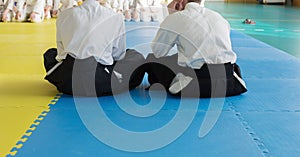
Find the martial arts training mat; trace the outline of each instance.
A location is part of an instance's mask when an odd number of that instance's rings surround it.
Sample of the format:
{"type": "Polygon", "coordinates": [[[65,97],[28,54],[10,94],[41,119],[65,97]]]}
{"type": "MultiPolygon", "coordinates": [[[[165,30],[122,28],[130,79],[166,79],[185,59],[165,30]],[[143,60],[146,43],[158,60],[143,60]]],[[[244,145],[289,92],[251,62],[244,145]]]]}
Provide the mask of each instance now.
{"type": "MultiPolygon", "coordinates": [[[[42,67],[42,52],[51,47],[55,47],[55,34],[43,39],[41,34],[39,39],[32,35],[34,41],[18,42],[24,49],[13,54],[8,52],[14,49],[13,45],[3,46],[7,52],[1,52],[0,72],[1,97],[0,110],[1,126],[0,143],[3,147],[0,151],[0,156],[33,157],[97,157],[101,156],[110,157],[180,157],[184,156],[193,157],[272,157],[300,157],[300,60],[292,55],[245,34],[241,31],[233,28],[231,32],[231,37],[233,49],[237,54],[237,62],[240,66],[249,92],[237,96],[222,98],[177,98],[169,95],[164,91],[144,90],[148,83],[145,75],[142,85],[131,91],[112,96],[96,97],[74,97],[59,93],[43,79],[45,73],[42,67]],[[33,44],[39,49],[32,49],[33,44]],[[12,67],[2,67],[8,64],[12,67]],[[11,133],[16,136],[10,138],[11,133]],[[6,150],[8,146],[13,149],[6,150]],[[14,69],[13,73],[8,69],[14,69]]],[[[145,56],[152,51],[149,46],[159,26],[157,22],[142,23],[126,22],[127,47],[136,49],[145,56]]],[[[50,26],[46,30],[54,32],[55,20],[49,20],[42,25],[50,26]]],[[[24,23],[24,28],[34,24],[24,23]]],[[[36,28],[37,33],[47,33],[36,28]]],[[[6,24],[4,28],[8,29],[10,24],[6,24]]],[[[1,44],[7,40],[1,38],[1,44]]],[[[294,33],[300,37],[300,32],[294,33]]],[[[19,32],[26,34],[24,30],[19,32]]]]}

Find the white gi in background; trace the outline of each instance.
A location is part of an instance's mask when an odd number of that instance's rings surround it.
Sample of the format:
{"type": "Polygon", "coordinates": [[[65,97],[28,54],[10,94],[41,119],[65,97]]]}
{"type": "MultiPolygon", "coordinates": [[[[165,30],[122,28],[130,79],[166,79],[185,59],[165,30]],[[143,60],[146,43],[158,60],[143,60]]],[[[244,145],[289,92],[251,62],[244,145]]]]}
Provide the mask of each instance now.
{"type": "Polygon", "coordinates": [[[74,6],[79,6],[77,5],[82,3],[82,0],[53,0],[54,4],[53,3],[53,8],[52,17],[56,17],[59,16],[60,12],[64,11],[65,9],[72,8],[74,6]]]}
{"type": "Polygon", "coordinates": [[[39,23],[37,22],[42,22],[44,19],[44,12],[45,0],[18,0],[17,3],[17,10],[16,17],[15,17],[17,21],[22,22],[27,21],[34,22],[39,23]]]}
{"type": "Polygon", "coordinates": [[[147,4],[145,6],[143,11],[141,11],[141,16],[140,14],[141,21],[147,22],[154,21],[163,21],[163,19],[167,16],[168,16],[167,4],[165,3],[163,3],[159,0],[147,0],[147,4]]]}
{"type": "MultiPolygon", "coordinates": [[[[146,1],[147,3],[143,6],[145,6],[141,12],[140,13],[140,17],[141,21],[145,22],[156,21],[162,22],[169,14],[167,6],[167,2],[165,0],[165,2],[158,0],[146,0],[146,1]]],[[[200,2],[200,6],[203,7],[204,7],[205,0],[203,0],[200,2]]],[[[144,2],[145,0],[143,1],[144,2]]]]}
{"type": "Polygon", "coordinates": [[[124,6],[128,6],[129,9],[124,9],[125,11],[123,12],[125,17],[125,21],[133,21],[137,22],[142,21],[142,22],[159,21],[161,22],[168,14],[168,11],[166,2],[162,2],[159,0],[128,0],[128,5],[125,5],[126,4],[126,0],[125,0],[124,6]]]}
{"type": "Polygon", "coordinates": [[[98,1],[100,4],[101,5],[107,8],[111,8],[110,1],[106,0],[98,0],[98,1]]]}
{"type": "Polygon", "coordinates": [[[4,22],[8,22],[12,21],[14,16],[15,16],[14,7],[14,0],[0,0],[0,20],[4,22]]]}
{"type": "Polygon", "coordinates": [[[51,17],[51,13],[50,12],[53,7],[53,0],[45,0],[44,12],[45,18],[46,19],[50,19],[51,17]]]}
{"type": "Polygon", "coordinates": [[[125,17],[125,21],[132,21],[130,20],[137,22],[139,22],[141,19],[140,15],[143,10],[144,12],[144,4],[140,1],[142,0],[124,0],[123,6],[124,10],[123,13],[125,17]]]}
{"type": "MultiPolygon", "coordinates": [[[[148,22],[153,21],[157,21],[162,22],[169,14],[167,6],[167,2],[163,2],[158,0],[147,0],[147,4],[145,5],[144,10],[139,13],[141,13],[140,16],[141,21],[148,22]]],[[[203,0],[200,2],[200,6],[203,7],[204,7],[205,0],[203,0]]]]}

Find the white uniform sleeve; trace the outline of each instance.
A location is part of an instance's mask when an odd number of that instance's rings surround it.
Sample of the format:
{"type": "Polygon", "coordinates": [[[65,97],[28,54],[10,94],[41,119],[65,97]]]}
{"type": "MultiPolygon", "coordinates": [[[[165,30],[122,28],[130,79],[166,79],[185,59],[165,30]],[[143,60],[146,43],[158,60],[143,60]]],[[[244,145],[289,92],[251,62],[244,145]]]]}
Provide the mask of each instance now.
{"type": "Polygon", "coordinates": [[[124,20],[119,20],[123,22],[120,25],[119,34],[118,32],[117,37],[114,41],[113,46],[113,50],[112,55],[114,59],[115,60],[119,60],[123,59],[125,55],[126,45],[125,27],[125,25],[123,21],[124,20]]]}
{"type": "Polygon", "coordinates": [[[59,9],[60,1],[61,0],[53,0],[53,10],[58,10],[59,9]]]}
{"type": "Polygon", "coordinates": [[[24,3],[25,5],[25,0],[17,0],[17,9],[18,11],[22,11],[23,9],[24,3]]]}
{"type": "Polygon", "coordinates": [[[57,50],[58,54],[61,54],[63,52],[64,48],[61,37],[61,36],[60,30],[61,26],[60,24],[57,19],[56,28],[56,38],[57,50]]]}
{"type": "Polygon", "coordinates": [[[177,38],[177,34],[176,33],[166,29],[160,28],[157,33],[151,44],[152,51],[155,56],[155,57],[159,58],[160,57],[166,56],[170,50],[175,44],[177,38]]]}
{"type": "Polygon", "coordinates": [[[74,0],[61,0],[62,6],[61,7],[61,11],[66,10],[64,9],[72,8],[74,4],[74,0]]]}
{"type": "Polygon", "coordinates": [[[124,9],[124,0],[118,0],[118,4],[117,9],[122,10],[124,9]]]}
{"type": "Polygon", "coordinates": [[[53,6],[53,0],[46,0],[46,5],[44,6],[53,6]]]}
{"type": "Polygon", "coordinates": [[[43,10],[45,4],[45,0],[37,0],[34,6],[33,11],[39,13],[43,10]]]}
{"type": "Polygon", "coordinates": [[[12,10],[13,10],[14,2],[14,0],[8,0],[7,3],[7,9],[12,10]]]}

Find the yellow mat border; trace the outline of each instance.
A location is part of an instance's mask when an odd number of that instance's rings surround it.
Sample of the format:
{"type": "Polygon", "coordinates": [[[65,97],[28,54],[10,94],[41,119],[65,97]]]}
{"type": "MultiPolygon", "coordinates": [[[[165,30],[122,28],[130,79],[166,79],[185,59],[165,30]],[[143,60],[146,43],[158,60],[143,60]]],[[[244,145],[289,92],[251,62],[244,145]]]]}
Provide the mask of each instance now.
{"type": "Polygon", "coordinates": [[[35,131],[39,124],[40,124],[50,111],[51,110],[51,106],[55,105],[62,95],[62,93],[59,93],[54,96],[54,97],[50,102],[48,105],[48,108],[41,112],[41,113],[33,122],[30,126],[25,132],[22,136],[12,148],[8,154],[7,153],[6,157],[14,157],[23,146],[30,136],[32,135],[33,131],[35,131]]]}

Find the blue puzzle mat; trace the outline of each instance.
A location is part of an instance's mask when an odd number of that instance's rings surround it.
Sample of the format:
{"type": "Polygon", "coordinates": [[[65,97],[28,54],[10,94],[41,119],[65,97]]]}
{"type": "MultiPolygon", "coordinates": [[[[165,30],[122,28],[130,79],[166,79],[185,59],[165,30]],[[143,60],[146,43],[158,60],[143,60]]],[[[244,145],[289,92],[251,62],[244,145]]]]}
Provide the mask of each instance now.
{"type": "MultiPolygon", "coordinates": [[[[181,99],[169,96],[163,91],[145,91],[142,86],[134,90],[117,95],[97,98],[74,98],[63,94],[55,105],[51,105],[50,111],[23,145],[21,149],[13,148],[18,151],[16,157],[52,157],[56,156],[63,157],[97,157],[101,156],[110,157],[197,157],[201,156],[208,157],[291,157],[300,156],[300,71],[300,60],[293,57],[281,51],[237,31],[232,30],[231,35],[233,47],[238,56],[238,63],[241,67],[243,75],[246,81],[249,91],[243,95],[225,98],[201,99],[181,99]]],[[[149,45],[157,29],[157,23],[126,23],[128,47],[138,49],[146,55],[150,50],[149,45]]]]}

